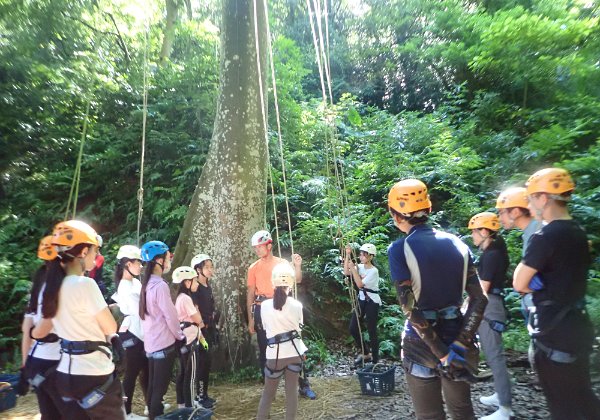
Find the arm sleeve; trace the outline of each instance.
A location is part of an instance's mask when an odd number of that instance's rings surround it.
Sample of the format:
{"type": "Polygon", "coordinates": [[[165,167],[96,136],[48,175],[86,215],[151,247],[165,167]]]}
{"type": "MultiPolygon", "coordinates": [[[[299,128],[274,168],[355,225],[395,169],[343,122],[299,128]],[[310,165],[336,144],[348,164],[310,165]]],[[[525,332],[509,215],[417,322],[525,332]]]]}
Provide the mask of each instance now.
{"type": "Polygon", "coordinates": [[[191,317],[193,315],[198,312],[198,311],[192,300],[189,296],[186,295],[187,298],[184,299],[182,303],[184,304],[182,305],[187,317],[191,317]]]}
{"type": "Polygon", "coordinates": [[[411,278],[411,274],[404,254],[404,238],[393,243],[388,250],[388,257],[390,269],[391,276],[393,282],[400,282],[412,279],[411,278]]]}
{"type": "Polygon", "coordinates": [[[437,335],[428,320],[424,317],[422,313],[415,305],[415,300],[411,285],[401,285],[397,280],[396,285],[398,300],[402,308],[403,312],[419,336],[427,345],[435,356],[439,359],[443,358],[448,352],[448,348],[437,335]]]}
{"type": "Polygon", "coordinates": [[[157,302],[160,309],[165,319],[168,328],[174,336],[177,341],[184,335],[180,328],[176,309],[171,299],[168,285],[162,281],[162,284],[158,285],[159,289],[157,295],[157,302]]]}
{"type": "Polygon", "coordinates": [[[463,324],[458,336],[457,340],[463,344],[468,346],[472,343],[483,316],[484,311],[487,304],[487,299],[482,290],[477,272],[470,259],[469,261],[465,290],[469,297],[469,303],[463,319],[463,324]]]}

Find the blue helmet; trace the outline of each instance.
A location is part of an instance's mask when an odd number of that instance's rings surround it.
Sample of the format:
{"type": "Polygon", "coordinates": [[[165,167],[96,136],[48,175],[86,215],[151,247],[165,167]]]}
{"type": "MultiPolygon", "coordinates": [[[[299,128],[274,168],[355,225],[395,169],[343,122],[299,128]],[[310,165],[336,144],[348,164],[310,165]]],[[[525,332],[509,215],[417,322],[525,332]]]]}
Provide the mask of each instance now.
{"type": "Polygon", "coordinates": [[[156,256],[164,254],[169,251],[169,247],[163,242],[159,241],[150,241],[146,243],[141,247],[141,255],[142,261],[147,262],[152,261],[156,256]]]}

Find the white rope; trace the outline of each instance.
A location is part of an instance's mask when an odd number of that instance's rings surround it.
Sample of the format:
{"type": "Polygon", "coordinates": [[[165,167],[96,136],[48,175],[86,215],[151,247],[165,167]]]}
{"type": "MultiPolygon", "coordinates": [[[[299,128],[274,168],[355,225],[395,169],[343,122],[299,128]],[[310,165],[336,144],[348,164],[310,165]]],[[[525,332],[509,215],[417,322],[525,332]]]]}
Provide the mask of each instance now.
{"type": "Polygon", "coordinates": [[[143,107],[142,130],[142,141],[140,167],[140,176],[139,187],[137,193],[138,207],[137,230],[137,245],[140,246],[140,238],[141,222],[143,214],[144,188],[143,190],[144,173],[145,151],[146,134],[147,112],[148,83],[147,80],[147,61],[148,39],[148,21],[146,18],[146,27],[144,41],[143,70],[143,107]]]}
{"type": "MultiPolygon", "coordinates": [[[[274,61],[274,57],[271,39],[271,36],[267,0],[263,0],[266,23],[268,48],[269,52],[271,75],[277,126],[278,142],[282,172],[282,176],[283,182],[285,203],[287,216],[288,230],[290,242],[290,246],[292,257],[294,254],[294,248],[292,230],[291,215],[289,203],[287,184],[287,179],[284,154],[281,127],[280,111],[279,110],[274,61]]],[[[295,282],[294,285],[294,296],[296,296],[297,288],[295,282]]]]}
{"type": "Polygon", "coordinates": [[[258,24],[258,13],[256,0],[253,0],[254,24],[256,61],[257,67],[257,75],[259,83],[259,90],[261,114],[263,122],[263,126],[265,131],[265,141],[267,156],[268,168],[274,217],[275,228],[278,254],[281,259],[281,248],[279,238],[279,231],[277,217],[277,212],[275,198],[275,192],[272,173],[272,169],[270,159],[267,119],[265,109],[265,94],[263,88],[262,70],[260,60],[260,52],[258,24]]]}

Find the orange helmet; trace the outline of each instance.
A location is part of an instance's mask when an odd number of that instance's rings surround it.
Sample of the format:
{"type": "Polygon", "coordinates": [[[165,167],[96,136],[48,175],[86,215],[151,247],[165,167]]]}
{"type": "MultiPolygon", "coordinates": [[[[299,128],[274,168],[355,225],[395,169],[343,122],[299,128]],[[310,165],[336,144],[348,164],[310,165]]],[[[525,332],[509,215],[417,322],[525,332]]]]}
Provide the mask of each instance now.
{"type": "Polygon", "coordinates": [[[515,208],[517,207],[526,209],[528,206],[527,193],[525,187],[512,187],[514,188],[509,188],[501,192],[497,199],[496,208],[499,209],[515,208]]]}
{"type": "Polygon", "coordinates": [[[479,229],[484,228],[488,229],[492,231],[498,231],[500,228],[500,224],[498,216],[494,213],[488,212],[483,212],[475,215],[471,218],[468,225],[468,229],[479,229]]]}
{"type": "Polygon", "coordinates": [[[53,232],[52,245],[57,245],[61,251],[70,249],[79,244],[87,244],[100,246],[100,237],[93,228],[84,222],[76,220],[68,220],[70,221],[61,222],[56,225],[53,232]]]}
{"type": "Polygon", "coordinates": [[[526,184],[527,191],[527,195],[538,193],[546,193],[558,195],[575,190],[575,185],[570,175],[566,170],[558,168],[545,168],[534,173],[528,180],[526,184]]]}
{"type": "Polygon", "coordinates": [[[416,179],[405,179],[395,184],[390,190],[388,196],[388,206],[399,213],[404,214],[409,214],[421,210],[425,210],[430,211],[432,206],[428,193],[427,186],[422,182],[416,179]]]}
{"type": "Polygon", "coordinates": [[[52,241],[53,237],[50,235],[41,239],[38,248],[37,255],[40,259],[48,261],[54,260],[57,256],[57,252],[56,248],[52,245],[52,241]]]}

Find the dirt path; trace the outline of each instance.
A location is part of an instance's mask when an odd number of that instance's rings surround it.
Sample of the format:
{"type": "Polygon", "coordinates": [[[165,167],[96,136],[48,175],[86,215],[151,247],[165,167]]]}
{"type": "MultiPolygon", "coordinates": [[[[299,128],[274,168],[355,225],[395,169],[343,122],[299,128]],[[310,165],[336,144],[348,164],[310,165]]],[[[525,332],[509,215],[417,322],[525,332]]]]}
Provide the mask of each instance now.
{"type": "MultiPolygon", "coordinates": [[[[301,398],[299,404],[298,419],[413,419],[414,415],[402,369],[396,369],[396,388],[394,393],[387,397],[370,397],[361,395],[358,379],[351,371],[349,358],[338,362],[338,366],[325,369],[316,377],[311,378],[311,385],[319,397],[313,401],[301,398]]],[[[212,419],[221,420],[229,419],[242,420],[254,418],[262,390],[258,383],[232,384],[222,383],[211,386],[211,396],[219,400],[212,419]]],[[[544,398],[539,387],[534,383],[534,376],[527,369],[524,356],[516,354],[509,358],[510,370],[514,380],[513,397],[513,408],[518,419],[545,419],[549,417],[544,398]]],[[[39,419],[35,396],[29,395],[19,399],[17,407],[4,413],[0,417],[10,419],[39,419]]],[[[492,412],[479,402],[479,396],[494,393],[491,381],[474,385],[472,397],[476,415],[481,416],[492,412]]],[[[280,387],[271,412],[271,419],[284,419],[284,387],[280,387]]],[[[175,404],[174,386],[171,386],[165,400],[173,405],[175,404]]],[[[134,412],[141,414],[143,408],[141,400],[137,394],[134,412]]],[[[596,394],[600,394],[600,383],[595,383],[596,394]]]]}

